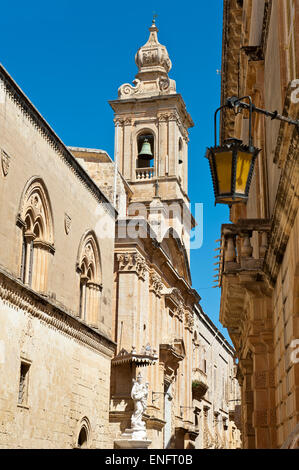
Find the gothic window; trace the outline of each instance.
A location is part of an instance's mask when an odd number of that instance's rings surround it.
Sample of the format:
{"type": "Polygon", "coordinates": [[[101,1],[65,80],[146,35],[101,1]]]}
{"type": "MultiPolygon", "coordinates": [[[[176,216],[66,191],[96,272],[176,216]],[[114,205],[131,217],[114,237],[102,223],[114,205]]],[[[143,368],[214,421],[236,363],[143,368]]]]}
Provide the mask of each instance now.
{"type": "Polygon", "coordinates": [[[76,428],[80,431],[78,432],[76,440],[77,440],[76,444],[76,448],[87,448],[89,447],[91,431],[90,423],[87,417],[84,417],[78,424],[78,428],[76,428]]]}
{"type": "Polygon", "coordinates": [[[138,134],[137,141],[137,168],[153,168],[154,164],[154,135],[148,131],[138,134]]]}
{"type": "Polygon", "coordinates": [[[100,295],[102,287],[101,282],[101,272],[99,248],[95,236],[93,232],[88,232],[81,241],[79,251],[77,265],[80,279],[79,282],[79,315],[82,320],[95,327],[98,326],[100,305],[100,295]]]}
{"type": "Polygon", "coordinates": [[[18,223],[21,228],[20,278],[22,282],[28,285],[39,292],[44,292],[46,289],[49,259],[54,252],[53,241],[53,227],[51,211],[48,195],[42,181],[38,178],[34,178],[27,183],[22,197],[18,220],[18,223]]]}
{"type": "Polygon", "coordinates": [[[86,448],[87,446],[87,431],[85,427],[83,426],[81,429],[81,430],[78,437],[78,448],[86,448]]]}

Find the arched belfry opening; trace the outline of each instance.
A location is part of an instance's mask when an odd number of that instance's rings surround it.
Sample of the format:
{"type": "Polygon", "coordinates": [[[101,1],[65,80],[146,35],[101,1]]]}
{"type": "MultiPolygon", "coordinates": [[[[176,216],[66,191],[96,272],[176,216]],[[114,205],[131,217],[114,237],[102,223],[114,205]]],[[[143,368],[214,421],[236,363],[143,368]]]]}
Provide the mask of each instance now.
{"type": "Polygon", "coordinates": [[[137,137],[137,168],[154,168],[155,147],[154,142],[155,144],[153,132],[145,131],[140,133],[137,137]]]}

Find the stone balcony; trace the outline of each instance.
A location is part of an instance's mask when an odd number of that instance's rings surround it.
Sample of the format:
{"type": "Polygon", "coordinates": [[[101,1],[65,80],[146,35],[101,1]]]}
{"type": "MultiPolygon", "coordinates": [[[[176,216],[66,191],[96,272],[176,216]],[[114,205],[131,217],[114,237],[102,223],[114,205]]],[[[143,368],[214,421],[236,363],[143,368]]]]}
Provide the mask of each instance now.
{"type": "Polygon", "coordinates": [[[240,335],[240,329],[246,316],[246,292],[250,289],[261,292],[263,290],[267,290],[267,277],[264,271],[264,261],[268,246],[268,238],[271,227],[270,221],[266,219],[240,219],[237,224],[226,224],[222,225],[220,253],[217,257],[219,261],[217,264],[218,276],[217,283],[222,289],[220,313],[220,321],[228,330],[233,342],[236,348],[240,335]]]}
{"type": "Polygon", "coordinates": [[[193,369],[192,380],[192,392],[193,398],[195,398],[199,400],[203,398],[208,389],[208,387],[207,374],[202,371],[201,369],[197,368],[193,369]]]}

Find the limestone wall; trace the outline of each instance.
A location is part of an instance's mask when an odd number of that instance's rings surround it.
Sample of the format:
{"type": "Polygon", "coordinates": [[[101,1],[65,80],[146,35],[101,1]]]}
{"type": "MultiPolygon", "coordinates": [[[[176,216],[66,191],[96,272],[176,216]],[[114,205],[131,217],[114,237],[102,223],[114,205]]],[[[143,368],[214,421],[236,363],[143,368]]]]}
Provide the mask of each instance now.
{"type": "Polygon", "coordinates": [[[111,443],[106,432],[108,425],[109,384],[110,370],[110,355],[109,350],[98,351],[60,330],[44,320],[43,321],[9,302],[0,299],[0,342],[1,346],[0,369],[0,448],[71,448],[76,447],[83,417],[89,424],[88,447],[97,448],[109,448],[111,443]],[[30,365],[28,376],[28,397],[22,405],[18,403],[21,360],[29,361],[30,365]]]}

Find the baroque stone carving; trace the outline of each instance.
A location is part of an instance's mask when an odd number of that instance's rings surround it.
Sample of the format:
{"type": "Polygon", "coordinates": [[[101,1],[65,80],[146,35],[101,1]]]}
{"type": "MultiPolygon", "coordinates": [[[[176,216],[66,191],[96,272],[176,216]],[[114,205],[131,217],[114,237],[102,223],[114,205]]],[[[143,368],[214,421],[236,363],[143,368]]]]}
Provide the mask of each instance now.
{"type": "Polygon", "coordinates": [[[185,327],[189,329],[191,331],[193,331],[194,323],[193,313],[192,312],[187,310],[185,313],[185,327]]]}
{"type": "Polygon", "coordinates": [[[161,297],[163,289],[164,286],[160,276],[157,273],[153,272],[150,275],[150,291],[152,291],[159,297],[161,297]]]}
{"type": "Polygon", "coordinates": [[[7,176],[9,169],[11,157],[3,150],[1,150],[1,164],[4,177],[5,176],[7,176]]]}
{"type": "Polygon", "coordinates": [[[183,321],[185,309],[184,311],[184,307],[183,304],[180,300],[179,305],[175,311],[175,315],[177,316],[180,321],[183,321]]]}
{"type": "Polygon", "coordinates": [[[134,86],[128,83],[126,83],[120,86],[118,90],[118,97],[121,98],[127,97],[131,95],[136,94],[140,89],[141,85],[141,81],[138,79],[134,79],[133,82],[134,86]]]}
{"type": "Polygon", "coordinates": [[[117,254],[117,260],[119,264],[119,270],[122,271],[127,271],[136,272],[139,278],[145,280],[145,276],[147,268],[146,262],[142,256],[136,252],[132,252],[132,253],[127,252],[125,253],[117,254]]]}
{"type": "Polygon", "coordinates": [[[159,89],[162,91],[167,91],[169,89],[170,85],[170,81],[168,77],[166,78],[162,78],[162,76],[159,80],[159,89]]]}

